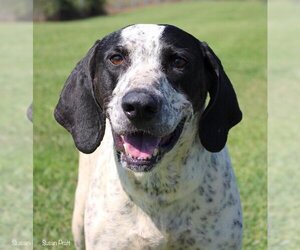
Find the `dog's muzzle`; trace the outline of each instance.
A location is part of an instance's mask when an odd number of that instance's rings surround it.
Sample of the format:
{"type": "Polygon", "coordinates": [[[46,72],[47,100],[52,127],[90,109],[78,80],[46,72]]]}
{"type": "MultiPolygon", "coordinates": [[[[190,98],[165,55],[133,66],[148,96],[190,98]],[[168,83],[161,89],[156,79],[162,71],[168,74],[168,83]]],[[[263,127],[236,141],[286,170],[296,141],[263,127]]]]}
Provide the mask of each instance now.
{"type": "Polygon", "coordinates": [[[137,172],[146,172],[151,170],[156,164],[156,163],[162,159],[163,155],[172,149],[178,140],[181,134],[184,125],[185,119],[181,120],[175,129],[166,135],[157,136],[155,132],[148,129],[150,123],[155,124],[158,115],[161,111],[161,100],[156,96],[144,90],[135,90],[127,93],[122,99],[122,109],[128,119],[133,126],[134,130],[130,130],[123,134],[118,134],[113,131],[113,135],[115,143],[115,147],[118,153],[118,157],[123,166],[137,172]]]}

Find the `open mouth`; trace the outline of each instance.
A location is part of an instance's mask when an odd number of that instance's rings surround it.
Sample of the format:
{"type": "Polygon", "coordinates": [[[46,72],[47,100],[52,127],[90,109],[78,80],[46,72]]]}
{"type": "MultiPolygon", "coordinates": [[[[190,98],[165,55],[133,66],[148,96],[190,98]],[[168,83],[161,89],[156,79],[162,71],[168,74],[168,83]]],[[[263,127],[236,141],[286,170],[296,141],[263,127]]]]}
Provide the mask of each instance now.
{"type": "Polygon", "coordinates": [[[126,163],[126,167],[133,171],[138,172],[147,172],[153,169],[157,162],[162,158],[164,154],[171,150],[177,142],[182,132],[185,122],[185,118],[180,121],[176,128],[173,132],[165,136],[161,137],[154,136],[150,134],[143,131],[140,131],[123,135],[113,134],[114,139],[118,157],[120,162],[126,163]]]}

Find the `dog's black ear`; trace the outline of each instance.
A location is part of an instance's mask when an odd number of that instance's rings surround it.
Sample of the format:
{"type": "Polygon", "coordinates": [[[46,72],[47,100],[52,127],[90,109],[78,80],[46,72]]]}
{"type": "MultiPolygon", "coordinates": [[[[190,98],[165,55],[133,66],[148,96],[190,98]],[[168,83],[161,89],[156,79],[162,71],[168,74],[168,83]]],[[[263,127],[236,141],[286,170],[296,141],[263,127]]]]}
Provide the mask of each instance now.
{"type": "Polygon", "coordinates": [[[229,130],[242,120],[242,113],[240,110],[235,92],[231,83],[223,68],[220,60],[206,43],[200,42],[201,49],[204,56],[204,65],[207,73],[208,85],[208,90],[210,97],[209,102],[200,120],[200,129],[199,134],[201,142],[206,149],[211,152],[218,152],[223,149],[226,143],[229,130]]]}
{"type": "Polygon", "coordinates": [[[105,115],[101,107],[95,98],[93,88],[93,76],[96,66],[95,53],[101,41],[97,41],[87,54],[76,66],[68,78],[61,93],[59,101],[55,109],[54,114],[56,121],[71,133],[77,148],[82,152],[87,153],[91,153],[99,146],[104,134],[105,128],[105,115]]]}

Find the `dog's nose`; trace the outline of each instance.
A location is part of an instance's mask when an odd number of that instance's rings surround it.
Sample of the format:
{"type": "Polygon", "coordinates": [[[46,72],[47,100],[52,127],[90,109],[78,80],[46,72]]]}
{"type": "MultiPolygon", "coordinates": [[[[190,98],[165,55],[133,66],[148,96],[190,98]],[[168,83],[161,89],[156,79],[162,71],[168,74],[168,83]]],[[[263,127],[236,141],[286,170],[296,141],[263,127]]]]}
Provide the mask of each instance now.
{"type": "Polygon", "coordinates": [[[135,90],[127,93],[122,99],[122,107],[124,112],[129,119],[134,122],[138,122],[149,121],[154,118],[156,114],[160,111],[161,103],[160,99],[143,90],[135,90]]]}

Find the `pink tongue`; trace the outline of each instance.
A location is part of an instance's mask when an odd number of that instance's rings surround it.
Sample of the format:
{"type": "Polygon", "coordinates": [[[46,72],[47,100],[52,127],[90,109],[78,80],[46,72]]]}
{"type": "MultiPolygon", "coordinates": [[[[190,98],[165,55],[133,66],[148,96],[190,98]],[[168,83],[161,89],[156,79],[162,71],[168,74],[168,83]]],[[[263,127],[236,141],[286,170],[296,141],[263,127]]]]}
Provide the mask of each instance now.
{"type": "Polygon", "coordinates": [[[132,157],[145,159],[147,158],[151,158],[155,150],[158,146],[160,142],[160,138],[151,136],[149,135],[145,135],[139,134],[141,135],[126,135],[123,137],[123,141],[126,154],[128,154],[132,156],[132,157]]]}

